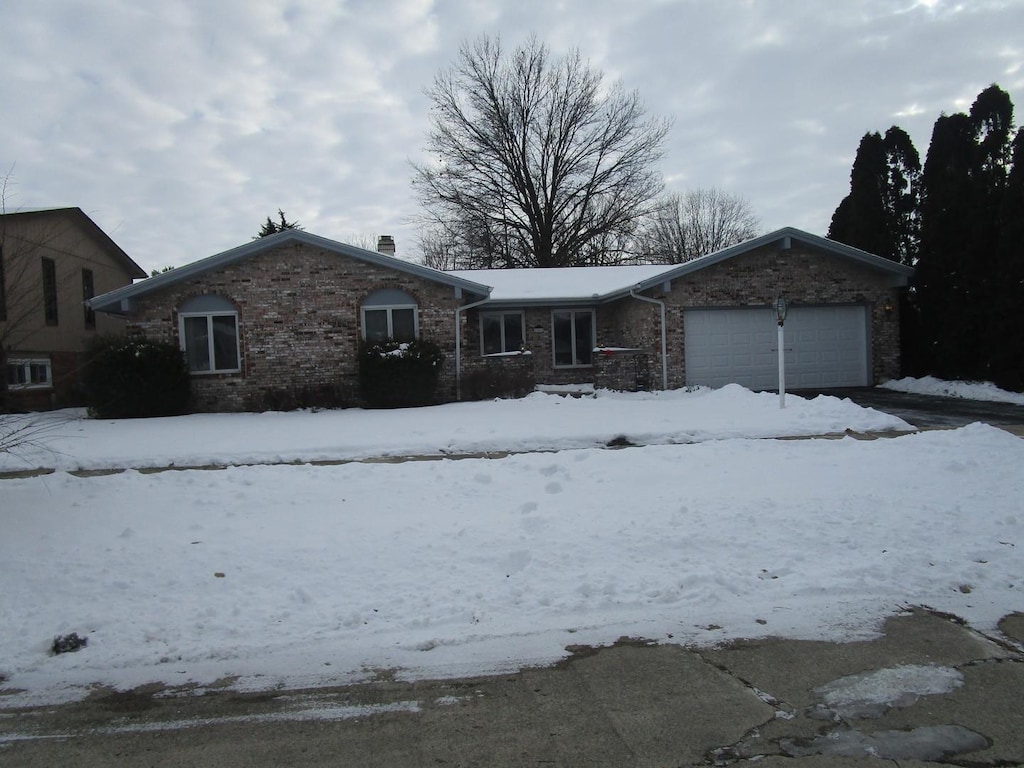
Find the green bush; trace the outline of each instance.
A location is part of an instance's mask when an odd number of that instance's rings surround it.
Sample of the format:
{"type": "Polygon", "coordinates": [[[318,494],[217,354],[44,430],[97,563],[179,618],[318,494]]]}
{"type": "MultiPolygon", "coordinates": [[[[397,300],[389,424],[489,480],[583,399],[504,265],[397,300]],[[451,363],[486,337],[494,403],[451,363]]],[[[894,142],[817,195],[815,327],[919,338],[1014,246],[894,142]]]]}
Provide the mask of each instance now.
{"type": "Polygon", "coordinates": [[[367,406],[378,408],[394,408],[427,405],[436,402],[436,390],[445,355],[437,344],[429,341],[418,340],[409,342],[388,341],[362,344],[359,353],[359,373],[360,395],[367,406]]]}
{"type": "Polygon", "coordinates": [[[174,344],[135,338],[105,337],[98,339],[91,345],[83,374],[83,387],[90,414],[98,418],[129,418],[177,415],[187,410],[190,398],[190,377],[187,362],[183,352],[174,344]]]}

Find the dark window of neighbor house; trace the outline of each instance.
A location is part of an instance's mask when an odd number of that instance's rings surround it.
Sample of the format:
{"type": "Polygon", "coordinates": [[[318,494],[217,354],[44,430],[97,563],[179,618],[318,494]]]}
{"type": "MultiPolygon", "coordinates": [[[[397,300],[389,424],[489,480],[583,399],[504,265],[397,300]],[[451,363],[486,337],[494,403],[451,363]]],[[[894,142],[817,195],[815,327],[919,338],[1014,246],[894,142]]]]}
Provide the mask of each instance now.
{"type": "Polygon", "coordinates": [[[21,389],[44,388],[52,386],[52,374],[51,363],[49,359],[9,359],[6,366],[6,374],[7,384],[10,389],[21,389]]]}
{"type": "Polygon", "coordinates": [[[56,267],[54,260],[45,257],[41,259],[42,265],[43,291],[43,306],[46,324],[53,326],[58,325],[58,299],[57,290],[56,267]]]}
{"type": "Polygon", "coordinates": [[[560,310],[552,312],[552,329],[555,367],[571,367],[588,366],[592,364],[592,353],[595,342],[594,335],[594,314],[592,310],[560,310]]]}
{"type": "Polygon", "coordinates": [[[0,321],[7,321],[6,283],[5,278],[3,252],[2,244],[0,244],[0,321]]]}
{"type": "Polygon", "coordinates": [[[481,314],[481,326],[482,354],[486,355],[519,351],[524,347],[524,318],[522,312],[489,312],[481,314]]]}
{"type": "MultiPolygon", "coordinates": [[[[94,280],[92,270],[82,268],[82,281],[83,299],[85,302],[94,297],[94,280]]],[[[95,311],[86,303],[84,306],[84,321],[86,329],[93,330],[96,328],[96,322],[95,311]]]]}
{"type": "Polygon", "coordinates": [[[403,341],[410,341],[418,338],[418,313],[415,299],[402,291],[394,289],[382,289],[374,292],[365,299],[361,308],[363,335],[364,340],[373,342],[390,340],[403,341]]]}
{"type": "Polygon", "coordinates": [[[240,371],[238,314],[231,302],[219,296],[205,295],[189,299],[179,309],[179,338],[191,372],[196,374],[219,373],[234,373],[240,371]]]}

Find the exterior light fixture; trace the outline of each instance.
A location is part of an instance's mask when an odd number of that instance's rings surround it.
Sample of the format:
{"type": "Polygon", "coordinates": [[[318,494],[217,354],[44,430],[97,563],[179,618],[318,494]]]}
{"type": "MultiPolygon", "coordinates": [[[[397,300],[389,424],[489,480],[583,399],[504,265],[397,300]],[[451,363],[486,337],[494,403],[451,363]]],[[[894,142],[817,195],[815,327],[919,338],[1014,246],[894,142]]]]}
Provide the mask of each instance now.
{"type": "Polygon", "coordinates": [[[784,295],[780,294],[774,301],[772,306],[776,314],[777,322],[780,327],[783,326],[788,310],[789,306],[788,302],[784,295]]]}

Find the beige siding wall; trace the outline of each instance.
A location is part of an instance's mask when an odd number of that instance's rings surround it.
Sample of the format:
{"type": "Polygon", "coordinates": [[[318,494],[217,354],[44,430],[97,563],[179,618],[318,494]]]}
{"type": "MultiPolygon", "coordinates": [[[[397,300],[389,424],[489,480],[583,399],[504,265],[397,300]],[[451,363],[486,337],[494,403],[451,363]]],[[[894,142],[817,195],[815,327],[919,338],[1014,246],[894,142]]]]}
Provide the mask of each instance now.
{"type": "Polygon", "coordinates": [[[93,339],[102,334],[124,334],[124,320],[95,313],[95,327],[87,327],[83,288],[83,270],[92,271],[94,296],[132,283],[133,276],[123,259],[111,252],[91,224],[76,211],[54,211],[0,216],[0,246],[2,250],[7,320],[0,320],[0,341],[7,351],[7,359],[50,359],[53,387],[28,390],[13,389],[7,393],[8,405],[17,408],[41,408],[79,404],[78,380],[82,355],[93,339]],[[43,269],[43,258],[52,260],[55,264],[57,300],[57,323],[48,325],[45,313],[43,269]]]}

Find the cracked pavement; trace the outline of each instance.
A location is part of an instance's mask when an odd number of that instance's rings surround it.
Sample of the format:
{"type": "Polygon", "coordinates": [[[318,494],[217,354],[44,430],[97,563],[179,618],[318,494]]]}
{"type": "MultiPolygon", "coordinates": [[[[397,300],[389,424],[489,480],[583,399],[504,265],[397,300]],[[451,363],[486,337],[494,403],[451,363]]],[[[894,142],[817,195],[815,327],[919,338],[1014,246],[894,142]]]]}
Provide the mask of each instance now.
{"type": "Polygon", "coordinates": [[[690,648],[625,639],[608,648],[573,647],[571,657],[554,666],[483,678],[401,681],[394,671],[379,671],[374,681],[340,688],[244,693],[232,689],[230,680],[200,689],[147,686],[131,691],[96,690],[87,701],[55,707],[4,709],[0,695],[0,761],[6,766],[183,766],[325,765],[394,766],[760,766],[1004,766],[1024,764],[1024,614],[1005,618],[998,637],[984,637],[952,617],[918,609],[890,618],[876,640],[843,644],[779,639],[744,641],[716,648],[690,648]]]}

